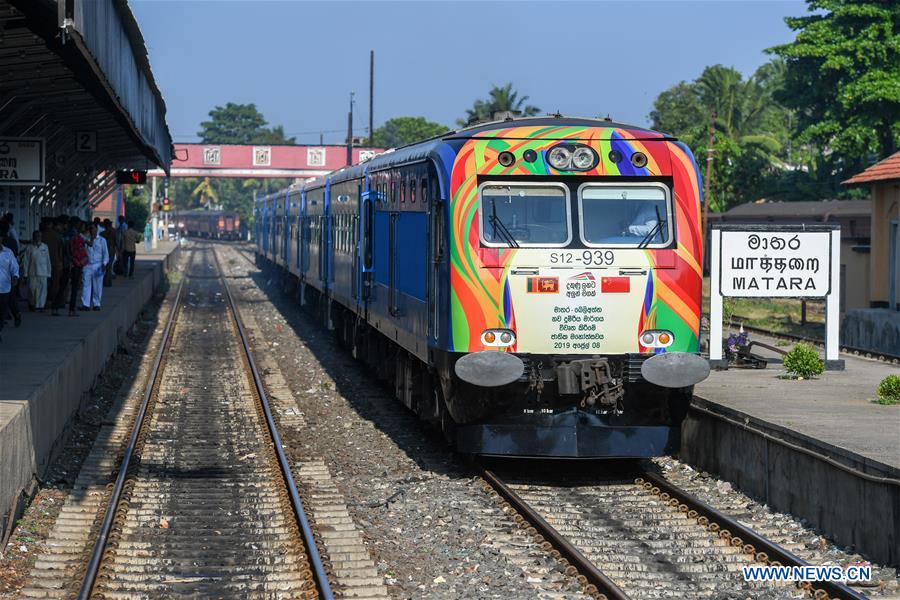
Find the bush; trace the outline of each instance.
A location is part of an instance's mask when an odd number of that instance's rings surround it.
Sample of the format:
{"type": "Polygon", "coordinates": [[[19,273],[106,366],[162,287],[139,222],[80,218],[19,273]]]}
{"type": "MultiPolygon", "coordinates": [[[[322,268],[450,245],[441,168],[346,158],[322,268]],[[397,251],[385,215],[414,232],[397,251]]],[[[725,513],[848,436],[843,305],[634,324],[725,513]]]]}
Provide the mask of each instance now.
{"type": "Polygon", "coordinates": [[[896,375],[889,375],[882,380],[879,385],[877,390],[878,404],[892,405],[900,403],[900,376],[896,375]]]}
{"type": "Polygon", "coordinates": [[[802,379],[807,379],[820,374],[824,371],[824,363],[819,357],[817,350],[808,344],[798,343],[795,348],[786,354],[783,362],[785,369],[789,375],[802,379]]]}

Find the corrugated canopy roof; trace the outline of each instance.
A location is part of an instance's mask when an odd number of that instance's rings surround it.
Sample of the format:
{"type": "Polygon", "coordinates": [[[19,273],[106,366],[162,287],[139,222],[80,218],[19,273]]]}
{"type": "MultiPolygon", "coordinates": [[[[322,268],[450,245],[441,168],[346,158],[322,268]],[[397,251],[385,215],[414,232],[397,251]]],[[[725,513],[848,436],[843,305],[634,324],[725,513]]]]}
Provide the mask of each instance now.
{"type": "Polygon", "coordinates": [[[844,185],[860,184],[877,182],[896,181],[900,181],[900,151],[877,163],[858,174],[843,182],[844,185]]]}
{"type": "Polygon", "coordinates": [[[151,72],[143,39],[125,0],[75,0],[59,5],[53,0],[0,0],[0,136],[44,138],[46,150],[46,185],[31,189],[29,196],[42,203],[53,203],[58,211],[68,211],[103,197],[115,185],[114,170],[122,168],[144,169],[158,165],[168,170],[171,159],[171,139],[165,120],[166,107],[151,72]],[[81,151],[76,148],[76,131],[95,134],[96,149],[81,151]]]}

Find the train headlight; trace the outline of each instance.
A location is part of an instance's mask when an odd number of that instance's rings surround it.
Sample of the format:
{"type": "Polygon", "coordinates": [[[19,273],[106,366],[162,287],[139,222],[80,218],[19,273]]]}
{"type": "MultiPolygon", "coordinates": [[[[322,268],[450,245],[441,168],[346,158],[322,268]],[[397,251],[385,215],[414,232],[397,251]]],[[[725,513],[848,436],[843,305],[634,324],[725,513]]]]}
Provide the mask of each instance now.
{"type": "Polygon", "coordinates": [[[575,169],[582,170],[588,170],[594,167],[597,162],[597,156],[592,149],[586,146],[578,146],[575,150],[572,156],[572,165],[575,169]]]}
{"type": "Polygon", "coordinates": [[[488,329],[483,331],[481,337],[482,344],[486,346],[503,348],[508,347],[514,344],[516,340],[515,332],[509,329],[501,329],[488,329]]]}
{"type": "Polygon", "coordinates": [[[642,345],[649,348],[665,348],[671,346],[674,341],[674,334],[667,330],[648,330],[641,333],[640,340],[642,345]]]}
{"type": "Polygon", "coordinates": [[[563,146],[556,146],[549,151],[548,160],[553,168],[560,170],[568,170],[571,164],[572,154],[569,149],[563,146]]]}
{"type": "Polygon", "coordinates": [[[631,157],[631,161],[634,167],[639,168],[643,168],[647,165],[648,161],[646,154],[639,152],[635,152],[631,157]]]}

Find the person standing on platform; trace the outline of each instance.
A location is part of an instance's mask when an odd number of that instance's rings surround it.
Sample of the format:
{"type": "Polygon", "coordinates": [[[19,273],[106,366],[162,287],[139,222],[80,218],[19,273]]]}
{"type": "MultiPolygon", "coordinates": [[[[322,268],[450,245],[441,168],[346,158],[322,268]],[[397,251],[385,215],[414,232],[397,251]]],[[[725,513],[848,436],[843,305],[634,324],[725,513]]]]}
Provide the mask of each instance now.
{"type": "Polygon", "coordinates": [[[143,235],[144,239],[145,251],[149,253],[152,251],[153,235],[152,224],[148,221],[145,226],[143,235]]]}
{"type": "MultiPolygon", "coordinates": [[[[7,213],[3,220],[0,220],[0,247],[5,247],[10,251],[17,262],[17,272],[18,270],[18,264],[19,244],[10,231],[10,224],[12,220],[12,213],[7,213]]],[[[18,285],[13,285],[5,301],[6,308],[13,317],[15,327],[19,327],[22,320],[18,305],[18,285]]]]}
{"type": "Polygon", "coordinates": [[[0,331],[2,331],[7,313],[11,291],[18,283],[19,272],[17,259],[7,247],[0,245],[0,331]]]}
{"type": "Polygon", "coordinates": [[[107,266],[109,262],[109,254],[106,239],[99,234],[97,225],[94,223],[89,226],[89,238],[87,250],[88,263],[83,272],[82,304],[85,310],[100,311],[103,288],[103,284],[107,266]]]}
{"type": "Polygon", "coordinates": [[[108,263],[104,269],[103,287],[110,287],[114,275],[112,267],[117,255],[117,247],[116,230],[109,219],[105,219],[103,222],[104,231],[100,234],[106,242],[108,251],[108,263]]]}
{"type": "Polygon", "coordinates": [[[31,244],[23,251],[23,270],[31,296],[30,309],[43,313],[46,302],[47,294],[47,282],[51,274],[51,268],[50,253],[47,245],[42,242],[42,236],[40,231],[34,231],[31,244]]]}
{"type": "Polygon", "coordinates": [[[59,292],[59,287],[62,276],[62,262],[63,258],[61,237],[58,228],[58,223],[56,219],[49,219],[41,223],[41,227],[42,241],[47,245],[50,261],[51,271],[48,283],[47,296],[51,316],[58,316],[58,308],[56,304],[56,300],[59,292]]]}
{"type": "Polygon", "coordinates": [[[118,217],[116,229],[116,245],[118,250],[118,254],[114,266],[114,274],[125,275],[125,269],[123,252],[124,242],[123,237],[125,232],[128,228],[128,224],[124,215],[119,215],[118,217]]]}
{"type": "Polygon", "coordinates": [[[69,316],[79,316],[76,312],[76,301],[80,294],[84,268],[88,263],[87,245],[83,233],[83,224],[77,217],[73,217],[72,235],[68,245],[70,260],[69,278],[70,282],[69,311],[69,316]]]}
{"type": "Polygon", "coordinates": [[[123,276],[134,279],[134,272],[136,252],[136,244],[140,236],[134,225],[134,221],[129,221],[122,236],[122,254],[124,258],[124,262],[122,266],[123,276]]]}
{"type": "Polygon", "coordinates": [[[15,226],[15,222],[13,213],[9,212],[4,215],[3,220],[8,223],[9,229],[9,233],[8,235],[14,239],[16,244],[17,249],[13,250],[14,254],[18,254],[18,246],[21,244],[19,235],[15,226]]]}

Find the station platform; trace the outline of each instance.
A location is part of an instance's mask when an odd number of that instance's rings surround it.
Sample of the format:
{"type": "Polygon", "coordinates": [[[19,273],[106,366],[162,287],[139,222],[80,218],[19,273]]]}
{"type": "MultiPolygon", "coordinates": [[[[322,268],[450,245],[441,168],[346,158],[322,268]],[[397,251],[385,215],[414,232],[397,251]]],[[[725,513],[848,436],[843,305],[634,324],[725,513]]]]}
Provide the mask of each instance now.
{"type": "Polygon", "coordinates": [[[3,330],[0,345],[0,536],[5,531],[8,520],[14,512],[23,492],[35,476],[41,477],[54,457],[54,453],[61,445],[69,420],[91,388],[123,337],[162,282],[164,275],[174,264],[178,247],[175,242],[159,242],[158,248],[148,252],[139,244],[133,280],[116,277],[111,287],[104,288],[101,312],[79,312],[79,318],[68,317],[65,309],[58,318],[45,313],[32,313],[23,308],[21,327],[13,328],[11,321],[3,330]]]}
{"type": "MultiPolygon", "coordinates": [[[[900,373],[898,365],[841,353],[846,368],[842,371],[827,371],[812,380],[787,379],[778,353],[764,349],[757,353],[776,360],[764,369],[733,368],[712,372],[709,378],[696,386],[691,410],[683,428],[681,456],[692,465],[718,474],[741,489],[775,508],[809,520],[840,543],[855,547],[879,562],[895,565],[900,563],[900,515],[895,507],[900,506],[900,407],[875,404],[877,386],[885,376],[900,373]]],[[[794,345],[779,346],[778,340],[750,333],[750,341],[759,341],[786,351],[794,345]]]]}

